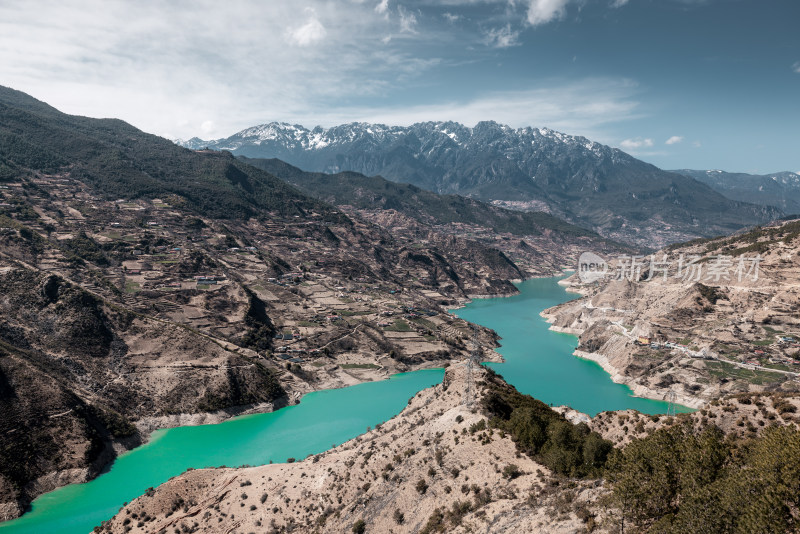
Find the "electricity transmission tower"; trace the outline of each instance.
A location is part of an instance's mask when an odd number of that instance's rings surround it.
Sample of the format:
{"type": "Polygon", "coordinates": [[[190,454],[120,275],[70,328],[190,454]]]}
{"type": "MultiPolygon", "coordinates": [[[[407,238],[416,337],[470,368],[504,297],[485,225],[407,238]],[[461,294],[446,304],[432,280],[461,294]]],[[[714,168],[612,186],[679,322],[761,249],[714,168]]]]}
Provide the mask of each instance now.
{"type": "Polygon", "coordinates": [[[676,393],[672,390],[670,390],[667,395],[668,406],[668,410],[667,415],[675,417],[676,413],[676,404],[675,406],[676,398],[676,393]]]}
{"type": "Polygon", "coordinates": [[[472,351],[466,365],[467,373],[466,381],[467,380],[464,400],[464,404],[470,407],[473,405],[475,398],[473,371],[474,367],[479,365],[481,351],[478,339],[478,332],[477,327],[473,325],[473,331],[472,342],[473,346],[472,351]]]}

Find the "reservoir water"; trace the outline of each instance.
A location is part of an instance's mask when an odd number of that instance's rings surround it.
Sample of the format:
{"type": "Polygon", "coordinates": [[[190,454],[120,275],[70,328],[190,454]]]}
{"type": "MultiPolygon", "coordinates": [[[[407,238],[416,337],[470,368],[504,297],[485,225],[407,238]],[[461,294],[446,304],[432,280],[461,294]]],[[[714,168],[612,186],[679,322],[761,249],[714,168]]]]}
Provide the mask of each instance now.
{"type": "Polygon", "coordinates": [[[192,467],[259,465],[275,462],[284,462],[291,457],[298,459],[327,450],[365,432],[368,427],[385,421],[397,414],[407,405],[408,400],[421,390],[442,381],[444,370],[436,369],[399,374],[381,382],[370,382],[346,388],[308,393],[299,404],[270,413],[243,416],[218,424],[176,428],[156,431],[148,443],[124,454],[114,461],[108,472],[85,484],[73,484],[43,495],[34,501],[31,510],[18,519],[0,524],[1,534],[87,534],[104,520],[111,518],[124,503],[192,467]]]}
{"type": "MultiPolygon", "coordinates": [[[[577,336],[549,331],[549,324],[538,314],[545,309],[579,297],[569,293],[557,283],[560,277],[531,279],[518,284],[519,295],[503,298],[475,299],[465,307],[454,310],[455,314],[469,321],[491,328],[499,334],[501,346],[497,351],[504,356],[505,362],[487,364],[519,390],[553,406],[566,405],[592,416],[602,411],[632,409],[648,414],[667,413],[668,403],[633,396],[630,387],[613,382],[607,372],[599,364],[571,355],[577,346],[577,336]]],[[[675,406],[678,412],[693,411],[681,406],[675,406]]]]}
{"type": "MultiPolygon", "coordinates": [[[[88,483],[71,485],[43,495],[34,501],[32,509],[19,519],[0,524],[0,534],[42,533],[87,534],[95,526],[114,515],[123,504],[189,468],[220,466],[260,465],[319,453],[361,434],[370,426],[386,421],[401,411],[417,392],[443,380],[443,370],[426,370],[396,375],[387,380],[362,384],[346,388],[309,393],[300,404],[269,413],[238,417],[219,424],[177,428],[156,431],[148,443],[120,456],[105,473],[88,483]]],[[[496,330],[502,338],[500,352],[506,359],[505,363],[489,364],[519,390],[554,405],[566,404],[591,415],[601,411],[633,408],[645,413],[667,413],[667,403],[634,397],[626,386],[613,383],[607,373],[596,363],[574,357],[572,353],[577,344],[577,337],[550,331],[538,312],[574,297],[557,284],[558,278],[531,279],[519,285],[520,294],[509,298],[478,299],[456,312],[461,317],[496,330]]]]}

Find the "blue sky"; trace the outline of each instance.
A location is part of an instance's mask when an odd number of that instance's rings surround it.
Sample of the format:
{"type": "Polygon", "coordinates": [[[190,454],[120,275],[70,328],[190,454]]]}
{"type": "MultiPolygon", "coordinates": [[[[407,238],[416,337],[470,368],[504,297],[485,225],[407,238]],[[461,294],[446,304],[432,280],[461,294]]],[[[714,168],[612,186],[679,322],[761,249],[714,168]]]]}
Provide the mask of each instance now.
{"type": "Polygon", "coordinates": [[[277,120],[312,126],[361,121],[407,124],[427,120],[455,120],[471,126],[484,119],[516,126],[548,127],[613,145],[663,168],[710,168],[747,172],[800,171],[800,0],[318,0],[125,2],[104,0],[0,3],[0,83],[22,90],[65,111],[90,116],[119,117],[143,129],[168,137],[222,138],[250,125],[277,120]]]}

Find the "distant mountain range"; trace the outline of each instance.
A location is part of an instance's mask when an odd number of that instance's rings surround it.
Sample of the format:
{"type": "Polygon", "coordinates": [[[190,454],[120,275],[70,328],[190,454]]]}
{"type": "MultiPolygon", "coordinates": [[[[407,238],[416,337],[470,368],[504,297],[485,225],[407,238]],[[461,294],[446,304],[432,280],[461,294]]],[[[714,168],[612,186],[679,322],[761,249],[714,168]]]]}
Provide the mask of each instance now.
{"type": "Polygon", "coordinates": [[[778,208],[731,200],[707,185],[685,175],[661,170],[621,151],[578,136],[572,136],[544,128],[512,128],[492,122],[480,122],[473,129],[454,122],[426,122],[403,127],[356,123],[310,130],[298,125],[271,123],[246,129],[228,138],[210,141],[195,138],[178,143],[193,149],[209,148],[255,158],[278,158],[304,170],[330,173],[353,171],[369,175],[379,175],[393,181],[409,183],[434,192],[466,196],[521,210],[546,211],[615,239],[652,247],[697,237],[729,233],[743,227],[772,220],[784,214],[778,208]]]}
{"type": "Polygon", "coordinates": [[[424,224],[439,225],[457,223],[487,227],[498,233],[507,233],[519,236],[541,235],[546,232],[555,232],[563,236],[601,238],[596,233],[568,223],[558,217],[542,212],[526,212],[504,208],[457,195],[440,195],[409,184],[391,182],[380,177],[368,177],[360,173],[346,172],[331,174],[303,171],[278,159],[257,159],[238,156],[240,161],[261,169],[295,186],[307,194],[334,205],[348,205],[356,209],[395,210],[424,224]]]}
{"type": "Polygon", "coordinates": [[[781,172],[764,175],[757,175],[741,173],[733,173],[716,170],[696,170],[683,169],[673,171],[693,178],[706,184],[731,199],[769,206],[776,206],[788,214],[800,214],[800,174],[793,172],[781,172]]]}

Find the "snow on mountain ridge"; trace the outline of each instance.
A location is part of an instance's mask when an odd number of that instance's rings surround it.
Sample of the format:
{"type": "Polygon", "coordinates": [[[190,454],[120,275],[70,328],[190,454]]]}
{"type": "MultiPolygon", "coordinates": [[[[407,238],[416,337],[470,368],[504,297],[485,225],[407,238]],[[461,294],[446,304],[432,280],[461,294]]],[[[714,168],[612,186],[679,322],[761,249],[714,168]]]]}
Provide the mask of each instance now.
{"type": "Polygon", "coordinates": [[[597,165],[606,162],[613,165],[634,163],[635,159],[618,149],[592,141],[582,136],[571,135],[544,127],[540,128],[529,126],[515,128],[492,121],[481,121],[471,128],[455,121],[427,121],[404,126],[391,126],[381,123],[352,122],[329,127],[317,126],[310,130],[302,125],[283,122],[271,122],[249,127],[227,138],[207,142],[181,143],[188,148],[210,148],[228,150],[252,157],[261,157],[265,154],[331,173],[342,165],[333,160],[338,157],[350,158],[357,153],[356,161],[348,164],[369,173],[379,171],[382,167],[384,159],[366,160],[381,153],[405,154],[420,161],[448,161],[452,164],[467,154],[473,155],[494,153],[525,167],[531,176],[538,174],[536,167],[526,168],[540,158],[568,158],[573,161],[591,160],[597,165]],[[456,150],[460,156],[453,156],[456,150]]]}
{"type": "MultiPolygon", "coordinates": [[[[196,138],[186,141],[177,138],[176,143],[186,146],[197,146],[201,144],[215,145],[227,149],[236,149],[248,143],[259,144],[266,142],[278,142],[288,149],[314,150],[362,140],[371,140],[377,142],[385,142],[413,133],[418,136],[431,137],[444,136],[461,147],[479,144],[476,134],[488,134],[493,130],[510,145],[531,137],[530,145],[534,144],[536,138],[544,138],[567,145],[580,146],[594,153],[603,145],[579,136],[574,136],[546,128],[524,127],[514,129],[509,126],[491,121],[482,121],[474,128],[470,128],[460,123],[449,121],[446,122],[427,122],[415,123],[409,126],[391,126],[361,122],[354,122],[325,128],[318,125],[311,130],[301,125],[282,122],[270,122],[246,128],[227,138],[207,141],[196,138]]],[[[491,139],[490,144],[497,140],[491,139]]]]}

